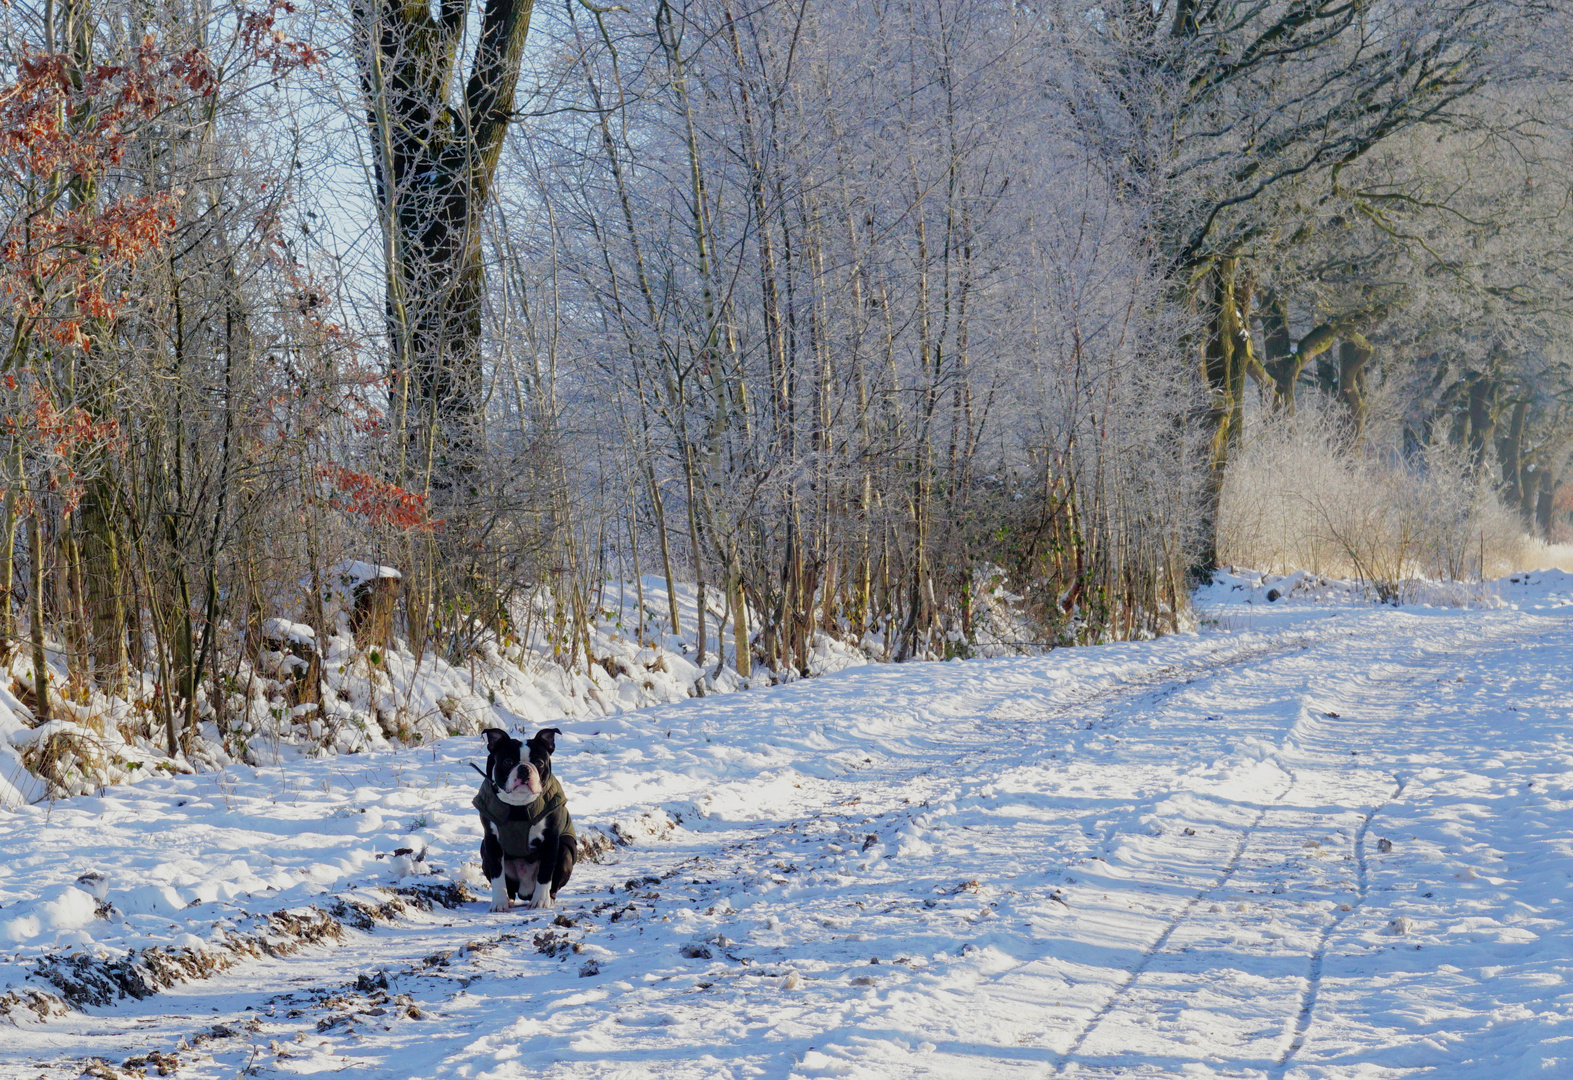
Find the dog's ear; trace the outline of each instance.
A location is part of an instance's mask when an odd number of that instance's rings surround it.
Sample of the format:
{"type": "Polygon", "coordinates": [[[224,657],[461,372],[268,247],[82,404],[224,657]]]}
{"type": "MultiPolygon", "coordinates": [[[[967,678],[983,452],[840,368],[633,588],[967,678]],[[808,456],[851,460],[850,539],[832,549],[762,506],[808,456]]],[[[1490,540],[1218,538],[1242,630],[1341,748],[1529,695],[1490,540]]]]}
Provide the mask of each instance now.
{"type": "Polygon", "coordinates": [[[555,736],[562,734],[560,729],[554,728],[539,729],[533,738],[529,741],[529,745],[543,750],[548,755],[555,753],[555,736]]]}
{"type": "Polygon", "coordinates": [[[482,733],[487,741],[488,751],[494,751],[500,742],[507,740],[509,737],[506,731],[496,728],[487,728],[482,733]]]}

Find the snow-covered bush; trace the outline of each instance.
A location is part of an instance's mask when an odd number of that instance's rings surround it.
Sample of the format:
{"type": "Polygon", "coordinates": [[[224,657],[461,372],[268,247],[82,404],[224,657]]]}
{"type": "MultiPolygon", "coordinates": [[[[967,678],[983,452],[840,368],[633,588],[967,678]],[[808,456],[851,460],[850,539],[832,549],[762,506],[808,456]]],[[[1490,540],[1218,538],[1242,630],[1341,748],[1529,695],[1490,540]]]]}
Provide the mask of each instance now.
{"type": "MultiPolygon", "coordinates": [[[[170,773],[215,770],[236,761],[255,765],[400,745],[416,745],[497,726],[531,729],[571,717],[608,715],[799,675],[757,671],[753,683],[736,672],[737,641],[724,628],[719,596],[712,591],[705,600],[712,627],[702,655],[693,636],[699,601],[694,587],[678,583],[669,602],[665,580],[650,575],[640,583],[603,583],[600,607],[573,660],[553,634],[555,597],[544,587],[520,606],[512,622],[519,637],[482,635],[464,662],[452,662],[431,650],[418,658],[404,638],[358,644],[354,632],[353,589],[333,588],[323,606],[329,631],[321,647],[319,674],[307,659],[319,656],[313,628],[281,617],[268,621],[258,650],[225,649],[222,682],[198,700],[190,729],[177,718],[177,750],[170,754],[152,676],[138,674],[126,698],[73,689],[63,651],[51,640],[48,675],[52,719],[43,724],[24,693],[33,683],[29,660],[20,652],[0,668],[0,809],[170,773]],[[675,606],[685,632],[673,633],[661,617],[675,606]]],[[[813,639],[808,674],[819,675],[867,663],[881,642],[861,648],[822,631],[813,639]]],[[[984,599],[993,633],[1019,638],[1002,616],[1004,599],[984,599]]]]}
{"type": "Polygon", "coordinates": [[[1292,415],[1272,414],[1259,417],[1226,475],[1220,511],[1220,554],[1224,562],[1282,573],[1303,570],[1364,579],[1384,600],[1396,597],[1398,584],[1407,578],[1480,579],[1522,568],[1541,547],[1525,536],[1515,514],[1501,503],[1490,482],[1491,469],[1477,467],[1465,449],[1438,442],[1411,456],[1354,439],[1334,408],[1311,397],[1292,415]]]}

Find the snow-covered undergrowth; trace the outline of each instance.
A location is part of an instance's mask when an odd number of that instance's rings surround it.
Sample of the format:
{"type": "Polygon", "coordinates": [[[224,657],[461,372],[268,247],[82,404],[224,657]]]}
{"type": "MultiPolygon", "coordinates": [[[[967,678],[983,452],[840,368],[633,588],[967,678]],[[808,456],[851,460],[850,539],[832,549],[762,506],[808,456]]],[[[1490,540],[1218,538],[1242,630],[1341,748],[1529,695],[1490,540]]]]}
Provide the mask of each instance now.
{"type": "MultiPolygon", "coordinates": [[[[0,809],[61,795],[78,795],[159,774],[211,771],[234,763],[279,764],[307,755],[355,753],[476,732],[489,725],[545,726],[563,719],[594,717],[834,672],[889,657],[881,635],[817,632],[804,671],[754,672],[751,680],[739,676],[733,624],[713,589],[706,598],[707,624],[704,656],[698,651],[698,595],[692,584],[674,584],[679,632],[673,633],[666,579],[648,575],[642,582],[607,583],[584,649],[567,649],[553,627],[552,595],[541,591],[515,622],[525,628],[521,640],[483,639],[466,664],[452,664],[430,653],[418,659],[401,639],[386,647],[358,647],[351,629],[350,587],[384,569],[353,562],[344,587],[332,596],[327,615],[338,628],[323,648],[321,700],[303,691],[315,636],[311,627],[280,618],[267,621],[260,651],[237,647],[222,676],[223,690],[198,701],[196,730],[180,734],[174,755],[153,716],[158,691],[150,674],[122,699],[72,686],[61,652],[51,651],[51,721],[40,725],[19,696],[32,692],[32,662],[19,650],[0,674],[0,809]]],[[[970,653],[983,656],[1014,655],[1033,637],[1013,608],[1016,598],[998,581],[979,576],[970,653]]]]}
{"type": "Polygon", "coordinates": [[[1573,599],[1566,579],[1535,575],[1500,587],[1532,611],[1197,601],[1204,612],[1233,611],[1235,628],[1009,660],[866,666],[791,685],[563,722],[556,764],[579,826],[624,840],[603,862],[580,865],[558,911],[493,914],[452,894],[474,884],[479,830],[469,804],[480,738],[182,775],[0,814],[0,987],[18,1002],[0,1047],[0,1078],[169,1071],[192,1080],[331,1072],[370,1077],[658,1077],[668,1080],[1021,1076],[1495,1079],[1570,1073],[1573,925],[1563,899],[1573,859],[1573,756],[1565,705],[1573,696],[1573,599]],[[96,1004],[66,989],[82,973],[179,962],[192,969],[148,998],[96,1004]],[[418,885],[446,888],[448,905],[356,914],[418,885]],[[64,1003],[41,1020],[30,993],[64,1003]]]}
{"type": "MultiPolygon", "coordinates": [[[[239,649],[223,679],[226,699],[222,727],[212,698],[199,702],[199,727],[171,757],[165,740],[130,734],[129,716],[154,708],[154,684],[150,675],[125,700],[94,693],[84,701],[71,691],[60,654],[52,654],[51,723],[35,726],[32,711],[0,684],[0,806],[13,806],[57,794],[77,794],[159,773],[187,773],[241,762],[278,764],[304,756],[359,752],[396,745],[417,744],[498,724],[543,725],[562,718],[592,716],[686,699],[700,692],[725,692],[744,686],[733,664],[717,666],[713,613],[708,662],[701,669],[694,638],[698,602],[692,588],[677,587],[678,616],[686,633],[672,634],[653,618],[644,640],[636,639],[628,603],[615,585],[607,590],[608,603],[587,635],[591,656],[571,665],[545,629],[551,622],[549,593],[537,598],[529,640],[483,640],[468,664],[454,665],[430,653],[417,659],[401,639],[386,648],[357,648],[344,596],[328,614],[338,626],[323,650],[322,701],[300,701],[309,654],[314,645],[312,628],[280,619],[270,620],[263,649],[250,654],[239,649]]],[[[824,636],[814,657],[821,671],[867,661],[860,653],[824,636]]],[[[31,685],[31,662],[21,653],[10,661],[11,689],[24,692],[31,685]]],[[[667,612],[665,580],[650,577],[643,583],[646,607],[667,612]]]]}
{"type": "Polygon", "coordinates": [[[1268,412],[1253,418],[1250,437],[1228,466],[1219,508],[1218,547],[1222,561],[1285,573],[1302,568],[1337,577],[1359,577],[1384,585],[1402,580],[1489,578],[1540,565],[1556,565],[1557,555],[1551,547],[1527,535],[1517,510],[1505,504],[1497,491],[1495,466],[1480,469],[1466,448],[1438,443],[1417,455],[1397,452],[1403,441],[1397,428],[1367,429],[1358,439],[1349,428],[1341,408],[1309,394],[1293,414],[1268,412]]]}
{"type": "MultiPolygon", "coordinates": [[[[1230,617],[1232,608],[1258,608],[1276,604],[1289,607],[1368,606],[1383,602],[1374,588],[1361,580],[1332,577],[1303,570],[1284,575],[1238,568],[1227,568],[1215,574],[1214,583],[1197,591],[1193,600],[1206,619],[1230,617]]],[[[1497,579],[1480,582],[1463,582],[1413,578],[1397,582],[1395,602],[1399,607],[1544,610],[1573,604],[1573,573],[1559,568],[1514,572],[1497,579]]]]}

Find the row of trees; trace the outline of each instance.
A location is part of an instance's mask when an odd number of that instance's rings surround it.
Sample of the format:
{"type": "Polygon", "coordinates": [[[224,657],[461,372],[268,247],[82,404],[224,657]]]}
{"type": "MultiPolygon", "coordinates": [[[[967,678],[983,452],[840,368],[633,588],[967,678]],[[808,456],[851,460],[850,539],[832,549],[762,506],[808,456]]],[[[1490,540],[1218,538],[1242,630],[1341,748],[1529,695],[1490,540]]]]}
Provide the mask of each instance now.
{"type": "Polygon", "coordinates": [[[538,72],[541,122],[526,125],[508,149],[515,186],[504,195],[493,235],[515,279],[501,298],[504,322],[541,327],[557,369],[551,400],[582,441],[612,442],[593,464],[602,515],[624,515],[640,549],[661,554],[663,572],[694,577],[736,616],[757,612],[761,658],[774,669],[800,667],[818,629],[873,637],[896,658],[965,648],[973,592],[1001,574],[1029,597],[1043,641],[1163,630],[1181,603],[1195,440],[1182,433],[1193,393],[1172,343],[1182,326],[1140,244],[1140,213],[1076,147],[1067,111],[1044,93],[1045,39],[1005,11],[972,4],[739,7],[722,1],[608,14],[569,4],[547,28],[558,66],[538,72]]]}
{"type": "Polygon", "coordinates": [[[481,636],[515,634],[524,598],[550,587],[561,660],[584,664],[601,580],[653,572],[699,585],[699,625],[678,627],[678,610],[640,612],[640,634],[682,629],[713,654],[716,618],[753,645],[735,660],[783,676],[806,668],[818,633],[839,634],[896,659],[968,652],[981,592],[1019,595],[1022,645],[1160,634],[1182,621],[1188,580],[1213,568],[1222,480],[1255,408],[1290,411],[1305,393],[1336,400],[1357,436],[1413,457],[1437,441],[1466,446],[1533,526],[1548,530],[1570,433],[1565,363],[1568,163],[1561,3],[1538,0],[1171,0],[1025,6],[976,0],[706,1],[425,3],[358,0],[343,9],[51,0],[7,9],[0,156],[5,330],[0,648],[30,656],[32,706],[49,715],[48,650],[72,672],[66,695],[114,694],[157,723],[172,748],[207,714],[222,725],[225,672],[270,615],[289,615],[323,630],[334,565],[367,556],[405,571],[401,631],[414,649],[464,657],[481,636]]]}
{"type": "Polygon", "coordinates": [[[321,62],[318,49],[284,32],[285,8],[220,12],[134,6],[109,9],[69,1],[11,11],[6,29],[7,82],[0,94],[0,275],[7,343],[3,376],[4,500],[0,515],[0,650],[7,660],[25,648],[31,677],[16,687],[41,721],[66,704],[104,693],[131,704],[132,725],[159,732],[173,750],[192,734],[209,690],[221,717],[226,695],[217,692],[241,625],[255,627],[280,606],[301,604],[300,567],[324,565],[312,549],[329,525],[342,476],[323,470],[347,433],[373,412],[367,393],[379,380],[350,335],[321,315],[341,282],[323,281],[289,235],[302,158],[300,132],[254,127],[280,103],[288,78],[321,62]],[[66,684],[50,685],[50,661],[70,674],[66,684]]]}

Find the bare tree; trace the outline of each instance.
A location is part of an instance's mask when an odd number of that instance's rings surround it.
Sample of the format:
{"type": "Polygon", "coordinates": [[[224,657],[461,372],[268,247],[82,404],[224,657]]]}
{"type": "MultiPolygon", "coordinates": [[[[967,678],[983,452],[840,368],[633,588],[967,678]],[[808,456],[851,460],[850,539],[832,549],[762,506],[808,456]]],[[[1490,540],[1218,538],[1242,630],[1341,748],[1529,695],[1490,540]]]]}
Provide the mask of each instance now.
{"type": "Polygon", "coordinates": [[[505,133],[511,120],[521,58],[530,23],[532,0],[487,0],[462,92],[455,85],[469,11],[467,0],[444,0],[435,16],[427,2],[377,2],[356,4],[357,53],[375,171],[377,204],[384,241],[387,333],[391,356],[393,414],[401,443],[395,480],[413,487],[449,489],[477,467],[482,450],[483,376],[480,351],[485,280],[481,230],[505,133]]]}

